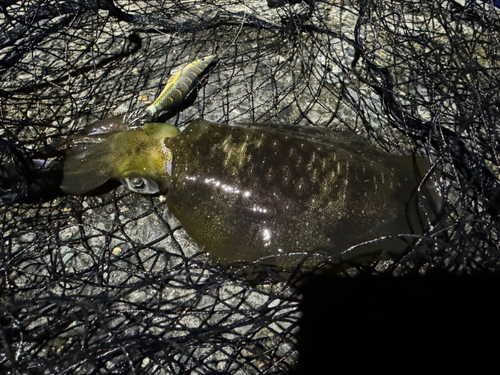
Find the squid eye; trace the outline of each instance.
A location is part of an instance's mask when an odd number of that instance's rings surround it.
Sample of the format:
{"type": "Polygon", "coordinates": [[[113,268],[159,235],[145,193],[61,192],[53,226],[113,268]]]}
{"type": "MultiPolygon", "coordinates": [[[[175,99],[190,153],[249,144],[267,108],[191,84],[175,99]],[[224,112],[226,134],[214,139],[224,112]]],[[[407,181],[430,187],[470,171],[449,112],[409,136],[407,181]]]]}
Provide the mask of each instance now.
{"type": "Polygon", "coordinates": [[[159,192],[159,188],[157,184],[152,180],[141,177],[135,176],[137,177],[131,177],[120,179],[123,185],[127,187],[128,189],[137,193],[144,194],[155,194],[159,192]]]}
{"type": "Polygon", "coordinates": [[[134,177],[134,178],[129,179],[130,184],[132,188],[137,189],[143,189],[146,185],[145,180],[142,178],[138,177],[134,177]]]}

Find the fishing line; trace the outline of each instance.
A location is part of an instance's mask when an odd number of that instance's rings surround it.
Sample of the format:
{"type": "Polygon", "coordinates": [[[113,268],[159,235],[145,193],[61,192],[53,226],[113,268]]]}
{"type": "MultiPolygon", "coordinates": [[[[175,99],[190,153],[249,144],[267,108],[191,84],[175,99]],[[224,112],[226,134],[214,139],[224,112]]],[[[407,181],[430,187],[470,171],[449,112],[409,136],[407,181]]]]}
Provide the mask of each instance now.
{"type": "Polygon", "coordinates": [[[218,56],[216,57],[220,58],[225,55],[232,46],[236,44],[236,42],[240,35],[246,19],[246,11],[243,11],[243,16],[241,24],[237,33],[235,37],[228,47],[218,56]]]}

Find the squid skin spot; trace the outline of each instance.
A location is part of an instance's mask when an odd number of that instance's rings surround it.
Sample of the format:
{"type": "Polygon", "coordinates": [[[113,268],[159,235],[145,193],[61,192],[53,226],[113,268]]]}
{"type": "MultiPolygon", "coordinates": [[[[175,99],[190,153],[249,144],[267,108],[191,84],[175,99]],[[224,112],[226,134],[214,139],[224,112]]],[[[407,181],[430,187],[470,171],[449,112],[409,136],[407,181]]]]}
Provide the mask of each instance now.
{"type": "Polygon", "coordinates": [[[232,153],[232,150],[230,150],[229,153],[228,153],[225,161],[224,164],[224,165],[228,166],[227,165],[230,161],[232,153]]]}
{"type": "Polygon", "coordinates": [[[312,172],[311,180],[314,182],[317,182],[318,180],[318,171],[316,167],[312,172]]]}

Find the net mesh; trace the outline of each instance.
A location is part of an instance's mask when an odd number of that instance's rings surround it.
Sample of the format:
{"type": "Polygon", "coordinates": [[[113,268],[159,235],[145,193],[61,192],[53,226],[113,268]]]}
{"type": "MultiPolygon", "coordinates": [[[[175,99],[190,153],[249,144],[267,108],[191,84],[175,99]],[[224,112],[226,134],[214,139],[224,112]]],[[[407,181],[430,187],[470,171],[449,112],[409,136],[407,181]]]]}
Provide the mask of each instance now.
{"type": "Polygon", "coordinates": [[[63,197],[40,203],[12,203],[26,189],[22,159],[31,152],[58,143],[91,122],[152,103],[176,67],[214,53],[221,58],[193,105],[169,121],[181,126],[200,116],[213,122],[277,122],[355,131],[388,153],[425,155],[443,173],[444,217],[420,239],[431,244],[424,260],[417,261],[410,256],[349,270],[345,275],[360,273],[404,275],[439,268],[452,273],[489,273],[498,271],[498,186],[500,103],[500,12],[492,1],[406,1],[402,0],[316,1],[246,0],[180,1],[81,1],[7,0],[0,5],[0,100],[2,169],[14,159],[17,169],[6,171],[15,181],[4,190],[0,211],[0,365],[11,373],[109,373],[202,374],[220,372],[243,374],[288,373],[297,362],[296,338],[300,296],[278,274],[250,286],[248,281],[213,266],[167,209],[163,198],[134,195],[120,187],[100,197],[63,197]]]}

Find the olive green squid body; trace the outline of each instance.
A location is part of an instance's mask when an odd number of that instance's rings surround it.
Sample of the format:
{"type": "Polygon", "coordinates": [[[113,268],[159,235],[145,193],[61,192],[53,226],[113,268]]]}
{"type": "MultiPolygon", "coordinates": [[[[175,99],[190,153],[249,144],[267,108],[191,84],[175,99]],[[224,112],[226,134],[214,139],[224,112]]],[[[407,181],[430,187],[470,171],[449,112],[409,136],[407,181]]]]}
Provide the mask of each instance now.
{"type": "Polygon", "coordinates": [[[341,258],[355,258],[382,251],[396,252],[408,247],[408,243],[396,235],[422,233],[428,226],[427,219],[417,204],[417,188],[429,166],[424,159],[407,156],[395,156],[380,152],[358,135],[348,132],[328,132],[316,130],[302,130],[293,126],[216,124],[197,119],[176,137],[165,139],[165,145],[172,151],[172,180],[167,192],[167,202],[170,210],[183,225],[188,234],[211,255],[225,264],[237,261],[261,261],[286,267],[297,263],[297,257],[320,250],[341,258]],[[393,235],[388,240],[379,238],[393,235]],[[365,245],[355,246],[368,241],[365,245]]]}

